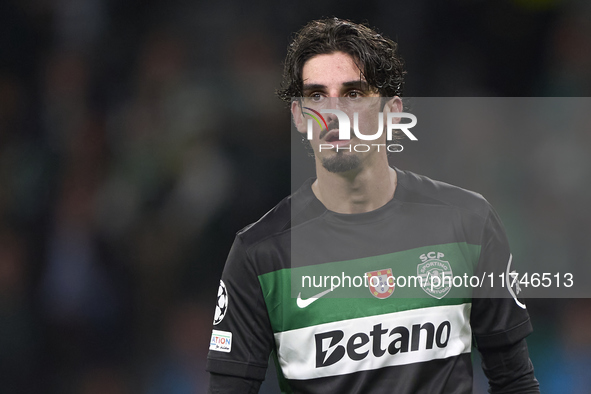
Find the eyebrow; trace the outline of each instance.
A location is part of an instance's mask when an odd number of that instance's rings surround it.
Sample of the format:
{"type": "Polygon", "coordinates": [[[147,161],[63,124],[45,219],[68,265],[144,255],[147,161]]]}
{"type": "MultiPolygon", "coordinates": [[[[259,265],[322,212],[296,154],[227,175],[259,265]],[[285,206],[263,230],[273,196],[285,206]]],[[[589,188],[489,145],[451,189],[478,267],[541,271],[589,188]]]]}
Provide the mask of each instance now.
{"type": "MultiPolygon", "coordinates": [[[[366,81],[362,80],[355,80],[351,81],[342,82],[342,86],[346,88],[355,87],[359,88],[360,90],[369,91],[369,85],[366,81]]],[[[303,92],[307,92],[315,90],[321,90],[326,89],[326,85],[320,84],[303,84],[303,92]]]]}

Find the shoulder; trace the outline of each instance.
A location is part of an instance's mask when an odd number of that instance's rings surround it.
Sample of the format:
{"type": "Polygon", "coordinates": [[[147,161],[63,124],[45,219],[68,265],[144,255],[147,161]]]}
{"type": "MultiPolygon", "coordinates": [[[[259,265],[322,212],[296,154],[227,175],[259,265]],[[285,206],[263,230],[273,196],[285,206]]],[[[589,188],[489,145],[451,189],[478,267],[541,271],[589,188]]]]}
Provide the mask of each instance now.
{"type": "Polygon", "coordinates": [[[476,215],[482,218],[486,218],[490,213],[492,208],[488,201],[479,193],[443,182],[431,179],[431,178],[408,171],[397,170],[398,174],[398,186],[402,189],[400,194],[401,198],[404,202],[446,206],[463,210],[476,215]]]}
{"type": "Polygon", "coordinates": [[[265,214],[257,221],[248,225],[237,232],[237,237],[241,238],[246,247],[257,243],[269,237],[288,230],[291,226],[291,202],[292,196],[290,195],[283,199],[274,207],[265,214]]]}
{"type": "Polygon", "coordinates": [[[291,195],[287,196],[258,220],[250,224],[237,232],[237,238],[240,238],[244,246],[248,248],[261,242],[267,239],[290,231],[293,226],[299,223],[313,218],[322,213],[324,209],[313,196],[310,186],[313,180],[309,179],[301,188],[291,195]]]}

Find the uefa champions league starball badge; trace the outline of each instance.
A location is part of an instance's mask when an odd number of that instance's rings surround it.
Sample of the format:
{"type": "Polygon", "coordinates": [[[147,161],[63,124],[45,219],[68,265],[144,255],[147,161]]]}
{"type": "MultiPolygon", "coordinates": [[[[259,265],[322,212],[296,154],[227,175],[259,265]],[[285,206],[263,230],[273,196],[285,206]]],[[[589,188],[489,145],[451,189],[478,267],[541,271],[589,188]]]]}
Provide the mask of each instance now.
{"type": "Polygon", "coordinates": [[[217,299],[214,318],[213,325],[217,325],[222,321],[226,314],[228,306],[228,295],[226,287],[223,281],[220,279],[220,285],[218,290],[217,299]]]}

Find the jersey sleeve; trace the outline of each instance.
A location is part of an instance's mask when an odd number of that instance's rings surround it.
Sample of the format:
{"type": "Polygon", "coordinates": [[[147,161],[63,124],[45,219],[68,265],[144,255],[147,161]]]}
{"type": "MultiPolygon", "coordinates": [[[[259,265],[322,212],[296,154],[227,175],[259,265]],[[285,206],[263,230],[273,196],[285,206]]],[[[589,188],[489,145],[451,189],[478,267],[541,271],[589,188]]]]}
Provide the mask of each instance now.
{"type": "Polygon", "coordinates": [[[489,380],[489,392],[492,394],[508,394],[512,393],[529,394],[540,394],[539,383],[535,377],[532,363],[530,359],[526,341],[523,339],[514,344],[506,346],[487,349],[480,349],[482,360],[482,367],[485,374],[489,380]]]}
{"type": "Polygon", "coordinates": [[[515,286],[511,287],[508,273],[512,266],[512,257],[505,231],[500,219],[490,204],[489,209],[482,233],[481,240],[481,251],[475,273],[479,277],[485,277],[484,286],[474,290],[471,317],[471,324],[477,347],[482,348],[500,347],[514,344],[529,335],[533,331],[525,304],[517,296],[519,291],[515,286]]]}
{"type": "Polygon", "coordinates": [[[242,378],[264,380],[270,353],[273,346],[274,340],[265,303],[255,267],[248,255],[247,250],[239,234],[235,240],[228,257],[223,271],[217,301],[212,334],[206,369],[210,372],[242,378]]]}
{"type": "Polygon", "coordinates": [[[234,377],[234,376],[216,374],[211,372],[209,386],[207,394],[258,394],[262,382],[258,380],[234,377]]]}

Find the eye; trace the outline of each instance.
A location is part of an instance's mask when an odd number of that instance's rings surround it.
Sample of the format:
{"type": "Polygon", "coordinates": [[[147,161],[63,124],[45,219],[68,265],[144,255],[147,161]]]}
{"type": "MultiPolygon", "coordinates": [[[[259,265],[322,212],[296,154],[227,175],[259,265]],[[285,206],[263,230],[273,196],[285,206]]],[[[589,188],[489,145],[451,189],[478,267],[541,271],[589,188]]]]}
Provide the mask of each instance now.
{"type": "Polygon", "coordinates": [[[362,97],[363,96],[361,92],[354,90],[353,91],[349,91],[346,96],[347,98],[352,99],[358,99],[362,97]]]}
{"type": "Polygon", "coordinates": [[[315,103],[319,103],[319,102],[323,101],[324,97],[319,93],[311,93],[309,97],[311,101],[315,103]]]}

